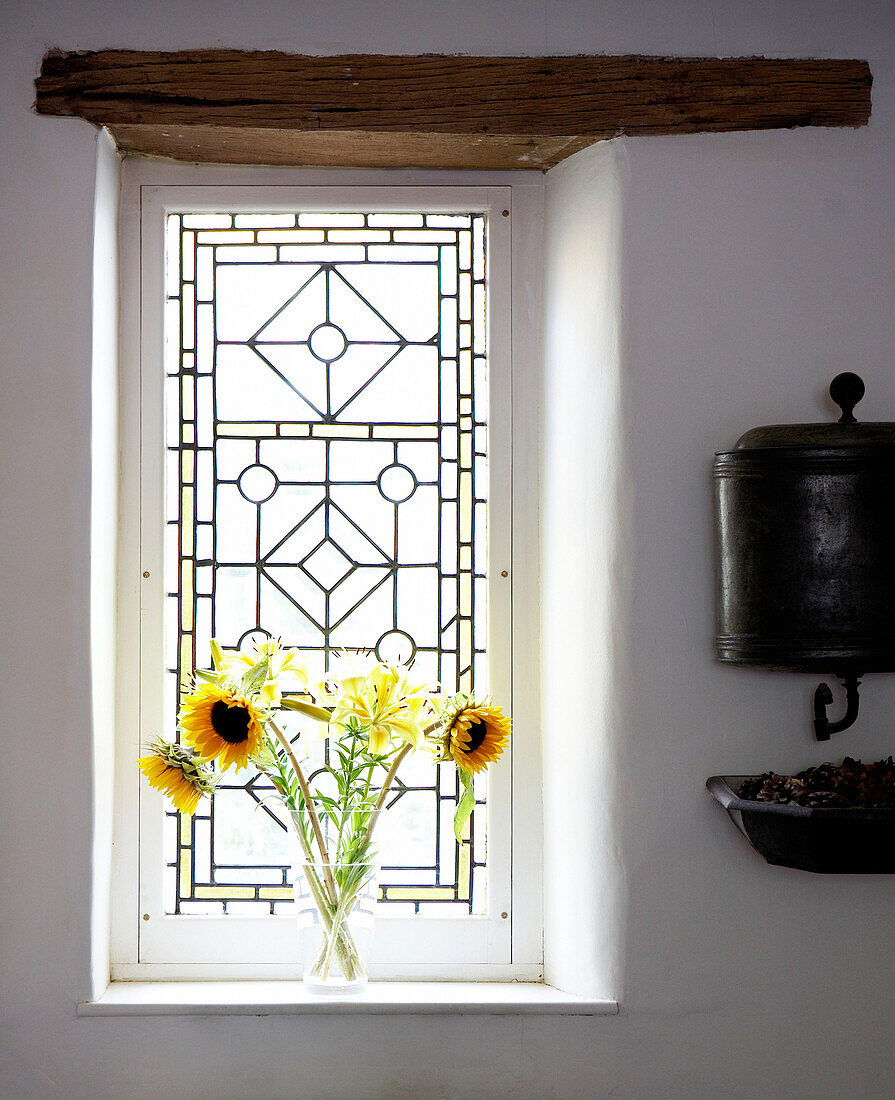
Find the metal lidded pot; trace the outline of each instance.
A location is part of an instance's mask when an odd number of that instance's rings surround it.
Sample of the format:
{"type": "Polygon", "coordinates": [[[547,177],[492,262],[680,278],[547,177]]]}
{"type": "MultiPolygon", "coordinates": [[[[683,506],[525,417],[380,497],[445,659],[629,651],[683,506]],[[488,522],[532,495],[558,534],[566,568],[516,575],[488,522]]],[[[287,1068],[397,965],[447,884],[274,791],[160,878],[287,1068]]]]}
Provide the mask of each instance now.
{"type": "Polygon", "coordinates": [[[852,411],[864,394],[864,384],[856,374],[839,374],[830,385],[830,395],[843,412],[837,423],[765,426],[746,431],[733,450],[717,453],[714,464],[718,567],[716,654],[721,661],[777,670],[834,674],[843,680],[847,698],[846,716],[834,723],[825,716],[833,695],[825,682],[816,688],[814,705],[816,735],[819,741],[851,725],[857,716],[859,680],[868,672],[895,672],[895,423],[857,423],[852,411]]]}

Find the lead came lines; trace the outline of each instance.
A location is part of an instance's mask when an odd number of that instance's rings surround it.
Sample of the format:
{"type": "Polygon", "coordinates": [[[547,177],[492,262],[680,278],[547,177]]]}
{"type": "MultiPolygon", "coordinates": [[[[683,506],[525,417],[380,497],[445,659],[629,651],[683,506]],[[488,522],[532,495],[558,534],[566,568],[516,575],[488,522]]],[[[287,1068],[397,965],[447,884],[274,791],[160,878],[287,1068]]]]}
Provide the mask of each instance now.
{"type": "MultiPolygon", "coordinates": [[[[485,478],[485,222],[484,215],[352,214],[171,214],[168,225],[167,416],[180,426],[168,439],[180,492],[168,494],[168,712],[176,711],[176,685],[184,669],[208,663],[208,639],[214,635],[233,648],[251,632],[269,632],[318,655],[321,668],[334,649],[375,644],[382,659],[414,659],[423,676],[466,691],[484,686],[485,478]]],[[[171,823],[167,910],[179,912],[276,912],[291,899],[283,832],[257,774],[240,783],[221,784],[213,809],[171,823]],[[246,850],[246,813],[266,813],[271,829],[256,850],[246,850]]],[[[483,912],[485,863],[482,790],[467,840],[457,846],[448,827],[458,791],[451,771],[429,768],[425,779],[409,775],[394,796],[410,813],[401,820],[404,852],[388,841],[381,900],[399,910],[437,913],[442,905],[483,912]]]]}

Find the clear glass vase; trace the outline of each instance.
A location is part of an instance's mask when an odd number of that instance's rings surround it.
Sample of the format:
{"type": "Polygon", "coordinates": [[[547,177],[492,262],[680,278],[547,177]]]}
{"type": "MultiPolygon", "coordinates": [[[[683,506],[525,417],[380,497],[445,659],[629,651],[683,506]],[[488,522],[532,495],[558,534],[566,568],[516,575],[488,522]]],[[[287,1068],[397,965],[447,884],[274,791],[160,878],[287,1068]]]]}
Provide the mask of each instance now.
{"type": "Polygon", "coordinates": [[[377,867],[371,863],[311,863],[299,858],[293,866],[295,898],[298,923],[299,955],[302,966],[304,984],[312,993],[341,995],[361,992],[366,987],[377,890],[377,867]]]}

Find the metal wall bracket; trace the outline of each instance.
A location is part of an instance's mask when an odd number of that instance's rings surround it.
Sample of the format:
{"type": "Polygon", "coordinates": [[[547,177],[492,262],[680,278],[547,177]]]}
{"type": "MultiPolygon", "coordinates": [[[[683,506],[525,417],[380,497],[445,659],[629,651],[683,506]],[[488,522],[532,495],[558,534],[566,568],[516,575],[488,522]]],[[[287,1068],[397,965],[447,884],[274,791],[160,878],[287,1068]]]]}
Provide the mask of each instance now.
{"type": "Polygon", "coordinates": [[[814,696],[814,726],[817,741],[827,741],[832,734],[840,732],[850,727],[857,719],[859,707],[859,688],[861,679],[859,675],[842,676],[843,686],[846,692],[846,712],[838,722],[831,722],[826,716],[827,707],[833,703],[833,694],[827,683],[820,683],[816,689],[814,696]]]}

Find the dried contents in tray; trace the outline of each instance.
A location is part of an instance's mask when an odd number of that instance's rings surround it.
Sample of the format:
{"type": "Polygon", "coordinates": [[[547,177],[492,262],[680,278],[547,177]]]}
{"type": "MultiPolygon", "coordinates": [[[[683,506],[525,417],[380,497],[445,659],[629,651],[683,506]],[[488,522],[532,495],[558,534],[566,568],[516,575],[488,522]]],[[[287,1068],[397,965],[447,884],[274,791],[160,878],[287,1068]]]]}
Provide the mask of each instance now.
{"type": "Polygon", "coordinates": [[[891,757],[867,764],[849,757],[844,758],[841,765],[827,763],[806,769],[793,776],[788,776],[770,772],[746,779],[739,787],[738,794],[740,798],[753,801],[780,804],[793,804],[808,807],[853,807],[864,808],[895,807],[895,760],[891,757]]]}

